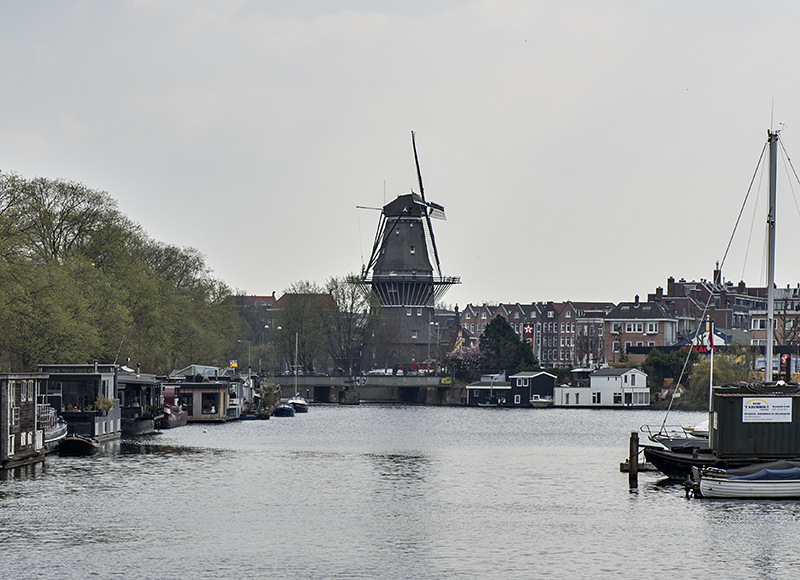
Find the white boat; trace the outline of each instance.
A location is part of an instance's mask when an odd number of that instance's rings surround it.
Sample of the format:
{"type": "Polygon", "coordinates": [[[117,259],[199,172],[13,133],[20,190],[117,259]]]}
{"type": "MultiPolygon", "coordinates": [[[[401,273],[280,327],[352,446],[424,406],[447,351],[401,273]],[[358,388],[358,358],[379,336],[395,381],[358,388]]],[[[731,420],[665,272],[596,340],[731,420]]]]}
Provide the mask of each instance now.
{"type": "Polygon", "coordinates": [[[800,463],[784,461],[777,461],[726,471],[709,468],[700,471],[699,490],[704,498],[767,498],[771,499],[790,498],[800,498],[800,463]]]}
{"type": "Polygon", "coordinates": [[[306,399],[298,394],[293,395],[287,402],[294,407],[296,413],[308,413],[309,405],[306,399]]]}
{"type": "Polygon", "coordinates": [[[541,396],[537,394],[534,394],[529,402],[532,407],[537,408],[545,408],[553,406],[553,396],[541,396]]]}
{"type": "Polygon", "coordinates": [[[294,409],[295,413],[307,413],[309,409],[309,405],[306,399],[299,394],[297,378],[298,374],[298,347],[299,333],[296,333],[295,355],[294,366],[294,386],[295,394],[287,401],[294,409]]]}

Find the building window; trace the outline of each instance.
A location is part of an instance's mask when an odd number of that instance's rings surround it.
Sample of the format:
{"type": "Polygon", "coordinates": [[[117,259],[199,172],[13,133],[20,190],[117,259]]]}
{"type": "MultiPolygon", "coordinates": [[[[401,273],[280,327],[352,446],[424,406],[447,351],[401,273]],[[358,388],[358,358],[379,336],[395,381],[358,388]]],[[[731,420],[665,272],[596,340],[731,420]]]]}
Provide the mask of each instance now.
{"type": "Polygon", "coordinates": [[[630,341],[626,341],[625,343],[625,347],[626,351],[631,347],[631,343],[630,341]]]}
{"type": "Polygon", "coordinates": [[[655,342],[653,341],[649,341],[648,343],[648,347],[653,347],[655,346],[655,342]]]}
{"type": "Polygon", "coordinates": [[[613,401],[614,405],[622,405],[622,394],[620,393],[614,393],[613,396],[613,401]]]}
{"type": "Polygon", "coordinates": [[[636,344],[637,347],[641,347],[643,346],[643,342],[641,341],[637,341],[636,344]]]}
{"type": "Polygon", "coordinates": [[[625,331],[626,333],[630,333],[634,332],[634,323],[626,323],[625,326],[625,331]]]}
{"type": "Polygon", "coordinates": [[[620,342],[618,341],[613,341],[612,346],[614,354],[620,352],[620,342]]]}
{"type": "Polygon", "coordinates": [[[553,317],[553,313],[552,311],[548,311],[548,318],[552,318],[553,317]]]}
{"type": "Polygon", "coordinates": [[[481,314],[481,319],[484,320],[486,319],[486,314],[487,313],[483,312],[481,314]]]}
{"type": "Polygon", "coordinates": [[[471,318],[471,316],[469,312],[468,311],[465,315],[465,319],[468,320],[472,319],[471,318]]]}
{"type": "Polygon", "coordinates": [[[514,318],[517,319],[519,318],[519,312],[515,312],[514,314],[514,318]]]}
{"type": "Polygon", "coordinates": [[[635,328],[636,328],[635,332],[640,333],[644,332],[643,331],[643,323],[636,323],[635,328]]]}
{"type": "Polygon", "coordinates": [[[592,395],[592,403],[595,404],[601,404],[601,392],[593,392],[592,395]]]}
{"type": "Polygon", "coordinates": [[[571,317],[571,313],[568,309],[565,314],[565,318],[569,318],[571,317]]]}
{"type": "Polygon", "coordinates": [[[411,334],[411,338],[413,339],[417,339],[418,332],[416,331],[418,330],[412,330],[411,334]]]}
{"type": "Polygon", "coordinates": [[[411,308],[407,308],[406,310],[406,314],[407,316],[411,316],[412,314],[412,310],[411,308]]]}
{"type": "Polygon", "coordinates": [[[652,334],[653,333],[657,333],[658,331],[658,323],[656,322],[649,322],[647,325],[647,332],[652,334]]]}
{"type": "Polygon", "coordinates": [[[422,316],[422,308],[417,308],[417,316],[420,317],[422,316]]]}
{"type": "Polygon", "coordinates": [[[410,252],[412,255],[415,254],[415,246],[410,246],[410,252]]]}

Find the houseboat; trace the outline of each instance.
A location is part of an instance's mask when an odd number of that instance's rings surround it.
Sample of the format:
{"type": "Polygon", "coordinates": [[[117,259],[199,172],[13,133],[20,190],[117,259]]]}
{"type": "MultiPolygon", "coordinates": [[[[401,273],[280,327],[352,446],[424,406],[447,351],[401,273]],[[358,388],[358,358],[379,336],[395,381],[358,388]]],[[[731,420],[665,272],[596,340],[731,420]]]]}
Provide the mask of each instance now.
{"type": "Polygon", "coordinates": [[[44,443],[44,426],[39,423],[37,394],[46,375],[38,373],[5,373],[0,375],[0,437],[0,468],[10,468],[42,460],[45,454],[44,443]]]}
{"type": "Polygon", "coordinates": [[[595,370],[589,374],[589,386],[560,385],[554,389],[554,406],[571,407],[628,408],[636,407],[641,408],[650,406],[650,392],[647,383],[647,374],[637,368],[623,368],[612,367],[595,370]]]}
{"type": "Polygon", "coordinates": [[[119,369],[117,376],[117,394],[120,406],[121,416],[121,435],[126,436],[133,436],[151,434],[155,432],[162,413],[164,404],[163,389],[161,382],[153,374],[144,374],[124,366],[119,369]]]}
{"type": "Polygon", "coordinates": [[[556,376],[544,371],[536,372],[521,372],[509,377],[511,386],[510,399],[511,406],[524,406],[543,407],[552,406],[554,390],[556,383],[556,376]]]}
{"type": "Polygon", "coordinates": [[[165,384],[165,387],[174,389],[177,405],[186,411],[188,416],[188,422],[226,422],[228,418],[228,411],[230,396],[230,382],[226,380],[206,380],[199,377],[201,381],[188,381],[165,384]]]}
{"type": "Polygon", "coordinates": [[[121,414],[119,402],[117,398],[117,378],[120,367],[114,364],[94,364],[90,365],[66,364],[38,365],[39,373],[45,373],[49,376],[44,383],[43,395],[45,399],[67,422],[68,433],[81,435],[101,441],[121,437],[121,414]]]}

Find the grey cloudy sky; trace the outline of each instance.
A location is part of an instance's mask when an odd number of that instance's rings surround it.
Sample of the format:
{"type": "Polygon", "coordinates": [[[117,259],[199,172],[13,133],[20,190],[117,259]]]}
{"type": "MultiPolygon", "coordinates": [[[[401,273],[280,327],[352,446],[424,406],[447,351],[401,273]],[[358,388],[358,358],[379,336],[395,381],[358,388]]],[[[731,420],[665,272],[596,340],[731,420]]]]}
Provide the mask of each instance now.
{"type": "MultiPolygon", "coordinates": [[[[409,131],[415,130],[427,197],[445,206],[449,221],[433,223],[445,274],[461,276],[463,283],[444,298],[449,303],[559,300],[629,300],[665,284],[666,277],[708,278],[723,252],[764,143],[774,107],[774,124],[785,123],[782,138],[790,155],[800,155],[800,5],[794,2],[408,1],[399,2],[89,1],[0,1],[0,171],[78,181],[111,194],[124,212],[157,240],[202,250],[215,274],[234,289],[253,294],[280,293],[292,283],[357,272],[368,256],[379,214],[355,206],[378,206],[417,186],[409,131]]],[[[749,210],[723,273],[727,279],[762,282],[763,210],[749,210]]],[[[798,244],[800,212],[786,179],[779,187],[778,284],[800,282],[794,251],[798,244]]]]}

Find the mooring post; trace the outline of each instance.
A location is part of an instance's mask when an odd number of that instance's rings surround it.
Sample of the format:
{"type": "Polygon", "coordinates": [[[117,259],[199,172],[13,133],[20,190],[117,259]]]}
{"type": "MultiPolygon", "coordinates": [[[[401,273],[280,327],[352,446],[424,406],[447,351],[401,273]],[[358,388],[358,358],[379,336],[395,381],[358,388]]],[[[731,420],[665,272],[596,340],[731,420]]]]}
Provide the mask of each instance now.
{"type": "Polygon", "coordinates": [[[639,446],[638,431],[631,431],[629,447],[629,488],[634,489],[638,488],[638,462],[639,446]]]}

